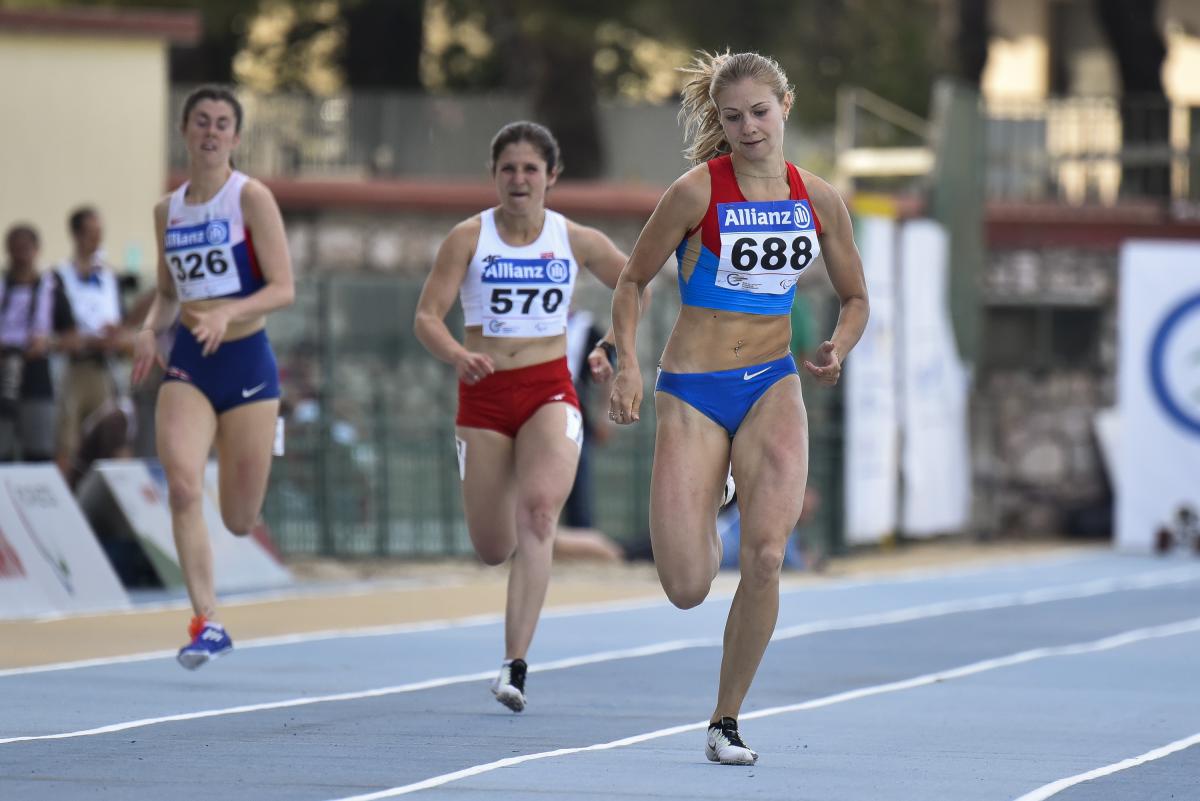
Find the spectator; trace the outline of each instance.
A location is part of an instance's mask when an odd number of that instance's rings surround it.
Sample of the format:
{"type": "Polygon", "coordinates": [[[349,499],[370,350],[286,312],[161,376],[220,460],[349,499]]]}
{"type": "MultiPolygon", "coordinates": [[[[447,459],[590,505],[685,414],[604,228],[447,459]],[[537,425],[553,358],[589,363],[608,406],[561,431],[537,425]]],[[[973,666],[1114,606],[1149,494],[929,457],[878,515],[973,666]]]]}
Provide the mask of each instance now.
{"type": "Polygon", "coordinates": [[[48,461],[54,457],[54,411],[53,390],[47,353],[51,328],[54,280],[51,275],[38,274],[39,235],[31,225],[17,224],[8,229],[5,240],[9,266],[0,285],[0,460],[48,461]]]}
{"type": "Polygon", "coordinates": [[[123,313],[117,276],[102,260],[102,223],[96,208],[85,206],[70,213],[69,226],[74,245],[73,256],[55,268],[61,296],[56,308],[54,327],[61,335],[61,348],[69,359],[63,379],[58,410],[57,461],[65,477],[71,475],[80,448],[84,420],[103,405],[117,398],[117,386],[111,372],[111,361],[114,356],[129,349],[129,337],[122,325],[123,313]]]}
{"type": "Polygon", "coordinates": [[[563,521],[554,543],[554,559],[591,559],[617,562],[624,558],[623,548],[594,526],[591,446],[605,443],[611,435],[608,420],[594,418],[593,397],[597,382],[589,366],[588,357],[592,351],[603,346],[605,332],[596,325],[594,316],[589,311],[571,309],[568,315],[566,333],[568,366],[580,404],[583,435],[575,480],[563,509],[563,521]]]}

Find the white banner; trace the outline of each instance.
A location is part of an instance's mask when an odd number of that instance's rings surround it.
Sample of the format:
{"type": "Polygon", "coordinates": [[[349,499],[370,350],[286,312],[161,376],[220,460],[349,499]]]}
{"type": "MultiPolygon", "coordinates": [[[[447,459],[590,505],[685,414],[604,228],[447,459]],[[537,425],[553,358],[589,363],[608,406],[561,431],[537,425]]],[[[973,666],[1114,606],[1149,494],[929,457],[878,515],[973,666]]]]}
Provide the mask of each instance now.
{"type": "Polygon", "coordinates": [[[54,465],[17,464],[0,466],[0,618],[26,617],[59,613],[86,612],[129,608],[129,599],[109,561],[57,469],[54,465]]]}
{"type": "Polygon", "coordinates": [[[902,455],[902,531],[913,537],[961,531],[968,522],[971,493],[971,473],[967,411],[968,379],[955,344],[948,306],[948,238],[943,228],[932,220],[914,220],[901,227],[899,268],[902,455]]]}
{"type": "Polygon", "coordinates": [[[1117,547],[1126,551],[1149,552],[1160,539],[1168,547],[1191,549],[1200,532],[1197,516],[1200,512],[1200,243],[1129,241],[1122,247],[1120,267],[1118,406],[1120,421],[1117,443],[1116,489],[1117,547]]]}
{"type": "MultiPolygon", "coordinates": [[[[136,460],[101,460],[92,469],[107,485],[120,511],[165,585],[180,586],[183,581],[173,537],[165,476],[157,462],[136,460]]],[[[221,519],[215,486],[215,468],[210,467],[206,474],[206,490],[201,504],[212,547],[215,588],[220,592],[280,587],[291,583],[290,573],[254,536],[236,536],[226,529],[221,519]]]]}
{"type": "Polygon", "coordinates": [[[870,306],[870,317],[862,338],[846,363],[844,403],[845,425],[845,537],[848,544],[876,543],[897,530],[898,442],[896,391],[895,304],[896,221],[888,217],[863,215],[855,218],[855,235],[862,258],[870,306]]]}

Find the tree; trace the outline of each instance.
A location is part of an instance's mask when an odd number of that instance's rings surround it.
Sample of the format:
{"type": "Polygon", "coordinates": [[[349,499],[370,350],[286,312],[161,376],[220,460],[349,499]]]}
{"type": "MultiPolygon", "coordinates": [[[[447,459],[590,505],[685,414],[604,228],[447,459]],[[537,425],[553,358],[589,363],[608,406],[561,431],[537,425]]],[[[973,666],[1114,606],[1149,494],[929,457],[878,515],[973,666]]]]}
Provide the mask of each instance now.
{"type": "Polygon", "coordinates": [[[1122,195],[1166,198],[1170,197],[1169,143],[1170,111],[1160,75],[1167,50],[1157,24],[1158,0],[1095,0],[1096,12],[1115,55],[1122,82],[1121,110],[1124,157],[1121,188],[1122,195]]]}

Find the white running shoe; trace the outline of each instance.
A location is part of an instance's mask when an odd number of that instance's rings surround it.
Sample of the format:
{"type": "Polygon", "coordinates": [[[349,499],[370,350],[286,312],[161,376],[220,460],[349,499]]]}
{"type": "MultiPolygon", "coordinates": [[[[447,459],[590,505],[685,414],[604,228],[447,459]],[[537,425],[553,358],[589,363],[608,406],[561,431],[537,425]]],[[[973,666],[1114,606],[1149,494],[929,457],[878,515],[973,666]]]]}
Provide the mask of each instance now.
{"type": "Polygon", "coordinates": [[[723,717],[719,723],[710,723],[705,750],[706,757],[711,761],[731,765],[754,765],[759,756],[741,740],[735,718],[723,717]]]}
{"type": "Polygon", "coordinates": [[[732,473],[731,466],[725,484],[723,494],[719,508],[723,508],[730,503],[736,491],[736,487],[732,473]]]}
{"type": "Polygon", "coordinates": [[[525,708],[526,702],[524,691],[527,665],[524,660],[519,658],[503,663],[498,675],[493,681],[491,688],[494,695],[499,702],[514,712],[520,713],[525,708]]]}

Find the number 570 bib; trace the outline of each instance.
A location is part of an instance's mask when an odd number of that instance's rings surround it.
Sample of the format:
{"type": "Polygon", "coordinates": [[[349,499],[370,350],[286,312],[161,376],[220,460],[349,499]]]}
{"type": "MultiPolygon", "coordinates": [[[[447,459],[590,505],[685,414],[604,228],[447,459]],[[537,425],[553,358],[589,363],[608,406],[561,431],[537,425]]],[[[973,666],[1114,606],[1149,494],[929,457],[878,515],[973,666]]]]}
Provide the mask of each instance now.
{"type": "Polygon", "coordinates": [[[716,206],[721,243],[721,256],[717,269],[716,284],[726,289],[757,294],[784,294],[794,286],[800,273],[811,264],[820,251],[813,214],[807,200],[770,201],[720,203],[716,206]]]}
{"type": "Polygon", "coordinates": [[[482,325],[484,336],[537,337],[561,334],[565,329],[567,315],[570,303],[574,277],[571,262],[565,259],[512,259],[497,260],[484,266],[481,275],[483,291],[482,325]]]}

